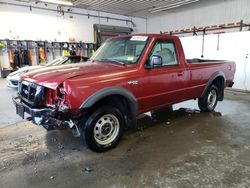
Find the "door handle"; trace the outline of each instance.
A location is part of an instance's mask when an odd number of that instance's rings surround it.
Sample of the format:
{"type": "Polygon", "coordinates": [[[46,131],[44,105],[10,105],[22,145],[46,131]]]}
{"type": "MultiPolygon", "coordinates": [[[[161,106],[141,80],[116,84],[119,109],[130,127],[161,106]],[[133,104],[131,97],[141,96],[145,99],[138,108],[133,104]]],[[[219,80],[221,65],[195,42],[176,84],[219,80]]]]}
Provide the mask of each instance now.
{"type": "Polygon", "coordinates": [[[184,72],[180,72],[176,74],[178,75],[176,76],[183,76],[184,72]]]}

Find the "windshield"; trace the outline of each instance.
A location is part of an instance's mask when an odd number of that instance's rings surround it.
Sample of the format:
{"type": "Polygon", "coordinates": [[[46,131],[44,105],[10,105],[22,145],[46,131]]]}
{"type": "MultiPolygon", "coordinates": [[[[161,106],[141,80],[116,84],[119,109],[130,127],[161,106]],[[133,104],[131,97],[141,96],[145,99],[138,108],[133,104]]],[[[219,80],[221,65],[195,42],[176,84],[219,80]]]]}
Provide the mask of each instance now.
{"type": "Polygon", "coordinates": [[[100,47],[96,53],[92,58],[93,61],[109,61],[120,64],[136,64],[141,55],[146,45],[148,40],[148,36],[128,36],[130,37],[126,37],[114,38],[107,41],[100,47]]]}

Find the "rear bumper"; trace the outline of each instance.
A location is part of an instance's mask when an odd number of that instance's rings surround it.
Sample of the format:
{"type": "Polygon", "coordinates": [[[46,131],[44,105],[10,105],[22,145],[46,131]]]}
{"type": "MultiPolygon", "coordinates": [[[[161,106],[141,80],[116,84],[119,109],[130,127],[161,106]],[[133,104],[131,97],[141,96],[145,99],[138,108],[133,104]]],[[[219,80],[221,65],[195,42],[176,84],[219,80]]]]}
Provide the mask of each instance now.
{"type": "Polygon", "coordinates": [[[229,87],[233,87],[234,83],[233,81],[227,86],[229,87]]]}

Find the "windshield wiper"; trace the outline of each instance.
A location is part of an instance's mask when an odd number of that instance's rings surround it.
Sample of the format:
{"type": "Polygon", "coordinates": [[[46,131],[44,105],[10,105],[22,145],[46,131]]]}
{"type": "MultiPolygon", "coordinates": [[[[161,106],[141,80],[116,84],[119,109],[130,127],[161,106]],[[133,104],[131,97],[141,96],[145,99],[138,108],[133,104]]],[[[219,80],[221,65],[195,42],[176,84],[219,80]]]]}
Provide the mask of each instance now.
{"type": "Polygon", "coordinates": [[[113,63],[115,63],[118,64],[116,63],[123,65],[127,64],[121,61],[108,59],[102,59],[100,60],[96,60],[99,61],[105,61],[113,63]]]}

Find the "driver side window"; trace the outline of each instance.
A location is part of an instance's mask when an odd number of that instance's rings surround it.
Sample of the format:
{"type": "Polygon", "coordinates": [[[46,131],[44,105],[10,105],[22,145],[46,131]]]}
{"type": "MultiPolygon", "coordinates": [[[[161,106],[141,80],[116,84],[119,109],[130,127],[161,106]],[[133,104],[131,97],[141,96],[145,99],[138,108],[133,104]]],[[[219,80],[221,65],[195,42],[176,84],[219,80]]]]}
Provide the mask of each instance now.
{"type": "Polygon", "coordinates": [[[162,60],[162,66],[176,65],[178,64],[175,45],[172,40],[165,40],[163,41],[158,41],[155,45],[150,56],[150,58],[154,55],[161,56],[162,60]]]}

